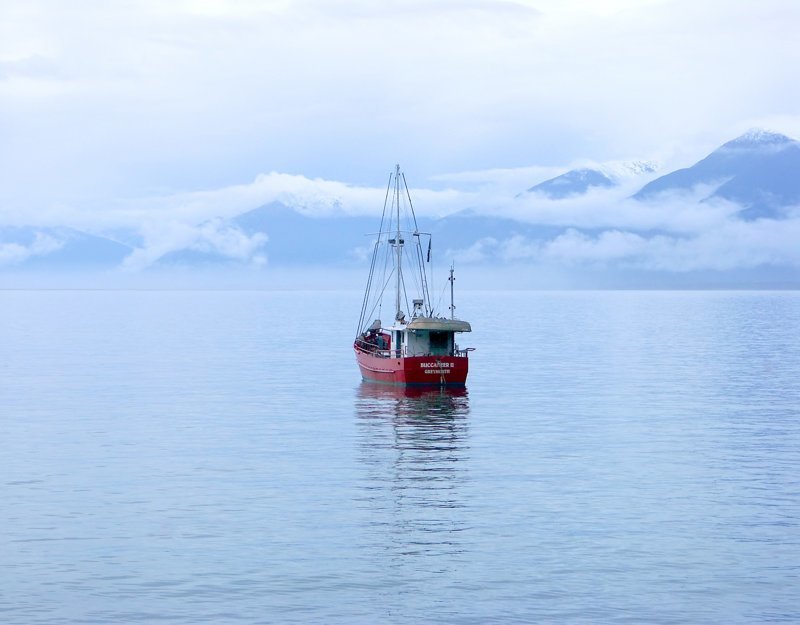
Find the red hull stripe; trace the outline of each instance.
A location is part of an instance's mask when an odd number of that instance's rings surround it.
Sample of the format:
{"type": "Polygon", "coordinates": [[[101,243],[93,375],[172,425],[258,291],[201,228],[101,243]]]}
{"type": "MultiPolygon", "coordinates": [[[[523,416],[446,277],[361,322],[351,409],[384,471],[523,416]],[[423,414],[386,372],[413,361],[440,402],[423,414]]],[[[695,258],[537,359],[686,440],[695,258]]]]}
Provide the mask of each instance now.
{"type": "Polygon", "coordinates": [[[420,356],[400,358],[383,358],[355,349],[356,358],[364,380],[394,384],[450,386],[465,386],[468,370],[468,358],[460,356],[420,356]]]}

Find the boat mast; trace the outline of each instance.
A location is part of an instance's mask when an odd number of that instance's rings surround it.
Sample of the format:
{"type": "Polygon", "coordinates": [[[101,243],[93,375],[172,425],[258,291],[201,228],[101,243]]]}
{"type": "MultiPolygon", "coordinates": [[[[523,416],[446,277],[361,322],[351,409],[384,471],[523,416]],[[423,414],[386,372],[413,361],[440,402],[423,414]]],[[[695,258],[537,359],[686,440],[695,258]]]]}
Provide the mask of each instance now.
{"type": "Polygon", "coordinates": [[[396,273],[396,313],[395,318],[398,322],[400,320],[401,306],[401,295],[402,273],[401,265],[402,255],[402,248],[400,214],[400,187],[399,183],[400,177],[400,165],[396,164],[395,189],[396,212],[397,226],[395,243],[397,252],[396,273]]]}

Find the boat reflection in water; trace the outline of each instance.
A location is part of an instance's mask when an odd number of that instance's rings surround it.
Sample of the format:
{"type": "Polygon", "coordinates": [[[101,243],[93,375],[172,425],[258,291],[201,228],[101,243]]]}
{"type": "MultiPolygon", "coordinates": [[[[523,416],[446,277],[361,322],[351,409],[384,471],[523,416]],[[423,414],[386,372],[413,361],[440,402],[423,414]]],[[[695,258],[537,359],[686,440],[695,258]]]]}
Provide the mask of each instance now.
{"type": "Polygon", "coordinates": [[[435,422],[443,418],[463,419],[469,412],[467,387],[410,386],[379,384],[363,381],[358,388],[359,416],[364,417],[418,417],[424,422],[435,422]]]}
{"type": "Polygon", "coordinates": [[[397,454],[396,462],[427,465],[428,471],[433,467],[449,472],[458,468],[449,464],[461,461],[466,450],[467,420],[469,409],[468,390],[464,387],[408,387],[361,382],[357,397],[357,412],[361,426],[369,431],[369,438],[363,440],[373,449],[379,440],[379,446],[388,447],[397,454]]]}
{"type": "Polygon", "coordinates": [[[401,569],[393,572],[407,578],[424,580],[426,574],[457,565],[465,555],[461,535],[469,527],[468,496],[464,491],[469,479],[467,471],[469,402],[466,388],[420,388],[384,385],[362,382],[357,392],[356,405],[359,457],[366,473],[359,489],[358,504],[368,515],[367,527],[369,538],[386,551],[391,566],[401,569]],[[436,557],[446,554],[447,558],[436,557]]]}

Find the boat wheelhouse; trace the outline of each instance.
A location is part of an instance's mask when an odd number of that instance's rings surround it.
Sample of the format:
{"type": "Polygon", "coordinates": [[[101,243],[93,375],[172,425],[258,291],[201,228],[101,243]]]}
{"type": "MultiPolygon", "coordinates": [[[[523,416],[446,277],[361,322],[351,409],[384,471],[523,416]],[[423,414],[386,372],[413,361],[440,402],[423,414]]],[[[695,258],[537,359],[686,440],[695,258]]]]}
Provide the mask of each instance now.
{"type": "Polygon", "coordinates": [[[370,271],[361,311],[357,336],[353,346],[363,380],[404,385],[465,386],[471,348],[460,348],[456,341],[456,334],[472,331],[469,323],[455,318],[454,291],[454,270],[450,267],[450,317],[438,316],[431,301],[427,265],[431,261],[432,245],[431,234],[419,231],[405,178],[398,165],[389,179],[381,224],[374,246],[370,271]],[[384,299],[394,299],[386,305],[395,319],[386,326],[380,319],[384,306],[384,299]],[[409,290],[417,297],[408,300],[409,290]],[[410,317],[402,310],[411,308],[410,317]]]}

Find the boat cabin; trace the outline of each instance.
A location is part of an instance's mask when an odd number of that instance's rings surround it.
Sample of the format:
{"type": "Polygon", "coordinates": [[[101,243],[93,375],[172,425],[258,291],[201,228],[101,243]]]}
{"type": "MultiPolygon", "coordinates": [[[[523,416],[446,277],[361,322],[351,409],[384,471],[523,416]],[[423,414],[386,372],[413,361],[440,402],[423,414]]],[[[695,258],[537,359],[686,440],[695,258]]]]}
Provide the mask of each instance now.
{"type": "Polygon", "coordinates": [[[409,323],[398,323],[390,327],[382,328],[379,321],[375,322],[363,339],[378,353],[387,357],[440,356],[453,356],[460,355],[460,351],[455,341],[455,332],[470,332],[471,328],[468,322],[452,319],[429,317],[414,317],[409,323]]]}

